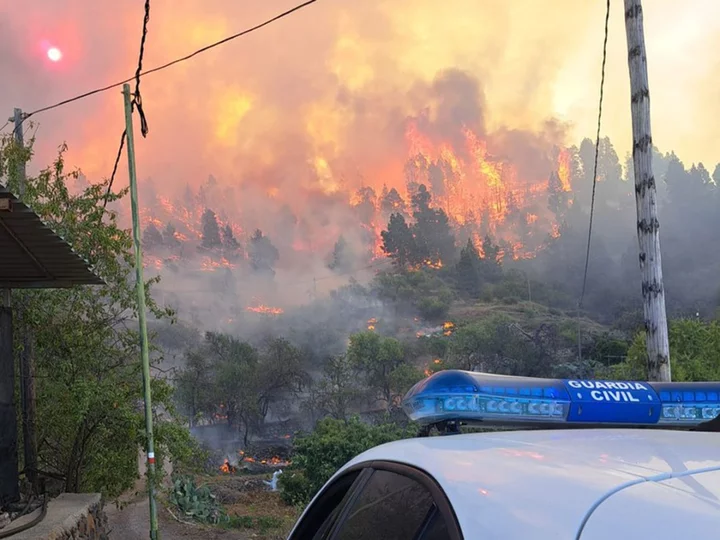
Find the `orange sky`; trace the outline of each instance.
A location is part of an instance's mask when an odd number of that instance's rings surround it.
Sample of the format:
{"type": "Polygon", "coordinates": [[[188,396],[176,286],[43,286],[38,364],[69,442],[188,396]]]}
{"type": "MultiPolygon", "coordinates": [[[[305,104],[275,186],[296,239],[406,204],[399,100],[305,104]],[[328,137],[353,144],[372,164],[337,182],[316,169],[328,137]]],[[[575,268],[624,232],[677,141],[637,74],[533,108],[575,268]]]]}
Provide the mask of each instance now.
{"type": "MultiPolygon", "coordinates": [[[[242,172],[284,162],[288,182],[299,166],[309,169],[314,182],[336,182],[332,172],[321,165],[342,158],[348,168],[381,158],[392,138],[393,119],[415,113],[418,91],[444,69],[457,67],[475,76],[484,95],[483,113],[487,127],[538,130],[553,116],[567,123],[569,144],[595,132],[604,5],[603,1],[471,0],[365,0],[358,2],[324,0],[272,26],[158,74],[148,76],[141,87],[151,132],[145,141],[136,135],[139,177],[151,176],[161,185],[199,184],[210,173],[231,180],[242,172]]],[[[0,92],[0,106],[9,114],[15,105],[31,110],[131,75],[136,64],[143,1],[91,2],[80,0],[38,0],[24,5],[6,0],[0,7],[0,66],[6,78],[0,92]],[[44,41],[64,51],[63,61],[53,65],[45,58],[44,41]]],[[[703,160],[711,170],[720,159],[720,62],[720,1],[692,0],[684,4],[670,0],[645,1],[654,141],[663,151],[675,150],[686,163],[703,160]]],[[[295,0],[249,0],[204,2],[199,0],[153,0],[145,66],[152,67],[259,22],[293,5],[295,0]]],[[[115,90],[38,116],[38,162],[47,162],[63,139],[71,148],[69,161],[93,177],[109,175],[123,126],[122,99],[115,90]]],[[[622,4],[615,0],[611,21],[604,129],[624,156],[630,137],[629,94],[622,4]]]]}

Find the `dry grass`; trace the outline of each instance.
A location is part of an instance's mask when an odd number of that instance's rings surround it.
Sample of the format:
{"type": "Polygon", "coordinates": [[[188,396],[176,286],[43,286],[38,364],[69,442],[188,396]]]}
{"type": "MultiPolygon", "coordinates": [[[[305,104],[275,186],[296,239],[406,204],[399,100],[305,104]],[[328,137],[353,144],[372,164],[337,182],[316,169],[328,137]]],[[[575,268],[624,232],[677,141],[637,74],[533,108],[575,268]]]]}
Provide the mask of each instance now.
{"type": "Polygon", "coordinates": [[[230,475],[200,479],[209,484],[211,488],[225,508],[230,520],[221,526],[226,529],[243,530],[251,537],[260,540],[272,540],[286,538],[290,530],[299,516],[299,511],[295,508],[287,506],[281,499],[279,492],[271,492],[262,481],[271,478],[268,474],[262,475],[230,475]]]}

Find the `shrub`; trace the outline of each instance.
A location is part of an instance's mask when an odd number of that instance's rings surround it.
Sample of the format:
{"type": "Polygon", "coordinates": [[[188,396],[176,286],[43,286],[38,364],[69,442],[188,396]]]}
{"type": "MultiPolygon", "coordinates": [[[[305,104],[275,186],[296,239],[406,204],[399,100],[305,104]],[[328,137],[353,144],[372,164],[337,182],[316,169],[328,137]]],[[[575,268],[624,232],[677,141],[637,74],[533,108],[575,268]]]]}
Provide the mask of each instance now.
{"type": "Polygon", "coordinates": [[[284,502],[291,506],[303,506],[311,499],[314,493],[310,482],[305,476],[302,470],[297,469],[292,471],[288,470],[284,475],[280,476],[278,483],[281,491],[281,497],[284,502]]]}
{"type": "Polygon", "coordinates": [[[223,515],[223,511],[215,497],[206,485],[197,487],[192,477],[188,476],[178,476],[174,478],[173,487],[169,500],[183,515],[200,522],[217,524],[223,515]]]}
{"type": "Polygon", "coordinates": [[[384,443],[414,436],[417,432],[414,427],[402,428],[393,423],[385,423],[377,425],[369,425],[360,421],[356,416],[347,421],[326,418],[320,421],[312,433],[298,438],[295,442],[294,463],[300,470],[280,477],[283,500],[295,505],[306,505],[335,472],[354,457],[368,449],[384,443]]]}

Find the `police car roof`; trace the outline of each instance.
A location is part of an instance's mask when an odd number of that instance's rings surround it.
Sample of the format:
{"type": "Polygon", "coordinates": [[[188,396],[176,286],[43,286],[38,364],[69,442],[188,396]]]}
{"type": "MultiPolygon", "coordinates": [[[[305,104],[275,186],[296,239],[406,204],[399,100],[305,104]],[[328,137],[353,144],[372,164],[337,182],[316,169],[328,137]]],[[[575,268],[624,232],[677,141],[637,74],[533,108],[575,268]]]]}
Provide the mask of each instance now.
{"type": "Polygon", "coordinates": [[[617,538],[693,538],[720,530],[720,435],[711,433],[637,429],[562,429],[469,434],[401,440],[376,447],[358,456],[339,471],[359,463],[376,460],[399,462],[424,470],[434,478],[444,490],[466,535],[471,530],[473,538],[580,538],[584,539],[617,538]]]}

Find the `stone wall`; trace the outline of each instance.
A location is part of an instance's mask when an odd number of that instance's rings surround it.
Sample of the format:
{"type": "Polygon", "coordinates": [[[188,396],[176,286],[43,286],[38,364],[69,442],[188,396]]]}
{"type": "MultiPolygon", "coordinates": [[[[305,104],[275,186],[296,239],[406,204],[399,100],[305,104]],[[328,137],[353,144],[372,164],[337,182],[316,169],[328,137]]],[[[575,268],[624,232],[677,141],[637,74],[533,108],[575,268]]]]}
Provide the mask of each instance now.
{"type": "MultiPolygon", "coordinates": [[[[32,528],[12,536],[12,540],[104,540],[108,539],[107,519],[100,494],[75,494],[65,493],[50,501],[47,508],[47,514],[41,522],[32,528]]],[[[10,527],[14,528],[22,524],[21,519],[26,523],[36,518],[41,510],[37,510],[31,514],[13,522],[10,527]]]]}

